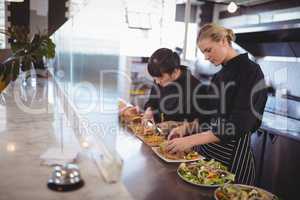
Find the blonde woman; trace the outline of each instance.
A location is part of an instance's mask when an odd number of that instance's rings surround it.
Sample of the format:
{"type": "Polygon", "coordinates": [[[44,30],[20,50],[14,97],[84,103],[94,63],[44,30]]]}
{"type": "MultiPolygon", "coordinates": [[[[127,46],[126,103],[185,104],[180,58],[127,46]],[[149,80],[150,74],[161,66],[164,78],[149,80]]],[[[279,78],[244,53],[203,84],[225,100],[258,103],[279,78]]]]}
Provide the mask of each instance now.
{"type": "Polygon", "coordinates": [[[236,182],[240,183],[253,185],[255,182],[255,169],[254,158],[250,146],[250,134],[257,130],[261,123],[261,117],[263,113],[267,97],[264,81],[264,76],[259,65],[249,59],[247,54],[238,54],[231,44],[235,37],[233,31],[224,27],[214,24],[207,24],[201,28],[198,35],[197,42],[198,47],[205,56],[205,58],[215,65],[222,65],[222,69],[212,78],[211,85],[208,90],[208,97],[214,97],[208,101],[208,107],[210,112],[206,126],[202,124],[196,128],[196,132],[191,126],[196,124],[188,123],[172,130],[168,138],[167,150],[172,153],[183,151],[193,148],[206,157],[214,159],[221,162],[227,166],[231,172],[236,173],[236,182]]]}

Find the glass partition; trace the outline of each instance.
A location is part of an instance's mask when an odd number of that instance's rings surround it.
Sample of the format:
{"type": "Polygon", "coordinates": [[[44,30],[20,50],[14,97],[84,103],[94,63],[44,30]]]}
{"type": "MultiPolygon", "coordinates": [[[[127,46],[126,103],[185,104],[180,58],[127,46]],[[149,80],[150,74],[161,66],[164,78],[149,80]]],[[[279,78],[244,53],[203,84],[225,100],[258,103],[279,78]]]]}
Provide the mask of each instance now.
{"type": "Polygon", "coordinates": [[[57,102],[61,104],[65,113],[71,122],[72,127],[77,129],[80,142],[85,145],[93,145],[96,157],[100,158],[101,163],[107,164],[107,168],[111,168],[112,163],[120,161],[116,152],[115,143],[118,126],[117,103],[118,92],[117,77],[119,61],[120,31],[121,16],[120,7],[120,1],[115,0],[103,2],[98,0],[90,0],[88,4],[81,8],[80,12],[73,16],[61,27],[52,36],[56,45],[56,58],[51,62],[53,67],[54,77],[56,84],[58,98],[57,102]]]}

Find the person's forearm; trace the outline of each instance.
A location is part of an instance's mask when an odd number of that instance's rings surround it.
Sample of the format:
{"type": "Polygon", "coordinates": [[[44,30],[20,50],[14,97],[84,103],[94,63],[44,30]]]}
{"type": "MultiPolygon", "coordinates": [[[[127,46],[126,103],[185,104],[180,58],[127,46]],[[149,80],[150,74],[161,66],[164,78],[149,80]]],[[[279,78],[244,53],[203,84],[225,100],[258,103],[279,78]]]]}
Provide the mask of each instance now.
{"type": "Polygon", "coordinates": [[[193,147],[199,145],[211,143],[218,142],[220,141],[220,139],[214,135],[211,131],[205,131],[207,132],[199,133],[192,135],[188,136],[191,147],[193,147]]]}
{"type": "Polygon", "coordinates": [[[194,120],[193,122],[186,122],[184,123],[186,132],[186,135],[190,135],[194,133],[199,131],[199,124],[198,120],[194,120]]]}
{"type": "Polygon", "coordinates": [[[189,122],[185,121],[182,123],[183,124],[178,127],[176,127],[181,129],[183,134],[182,135],[182,136],[186,136],[190,135],[193,131],[194,128],[193,123],[194,122],[189,122]]]}

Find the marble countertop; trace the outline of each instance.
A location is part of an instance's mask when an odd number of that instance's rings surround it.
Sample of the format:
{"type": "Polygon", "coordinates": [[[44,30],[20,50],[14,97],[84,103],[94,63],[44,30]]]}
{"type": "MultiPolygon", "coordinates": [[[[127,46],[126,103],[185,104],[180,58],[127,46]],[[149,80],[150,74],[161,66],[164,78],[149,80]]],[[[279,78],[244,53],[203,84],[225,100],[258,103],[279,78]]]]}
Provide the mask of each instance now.
{"type": "Polygon", "coordinates": [[[51,191],[47,187],[47,181],[52,171],[52,167],[41,164],[40,156],[50,147],[60,147],[59,131],[63,130],[65,138],[64,143],[64,148],[80,148],[72,134],[72,129],[63,122],[63,114],[57,115],[49,96],[51,83],[46,80],[39,80],[36,88],[22,85],[15,85],[6,90],[1,101],[0,110],[0,175],[1,179],[0,184],[0,200],[13,200],[18,199],[27,200],[56,199],[54,200],[62,199],[66,200],[83,199],[87,200],[98,199],[132,199],[124,185],[120,182],[112,184],[106,183],[100,173],[96,166],[84,151],[80,151],[79,156],[76,162],[80,168],[82,176],[85,182],[85,186],[77,191],[63,193],[51,191]]]}

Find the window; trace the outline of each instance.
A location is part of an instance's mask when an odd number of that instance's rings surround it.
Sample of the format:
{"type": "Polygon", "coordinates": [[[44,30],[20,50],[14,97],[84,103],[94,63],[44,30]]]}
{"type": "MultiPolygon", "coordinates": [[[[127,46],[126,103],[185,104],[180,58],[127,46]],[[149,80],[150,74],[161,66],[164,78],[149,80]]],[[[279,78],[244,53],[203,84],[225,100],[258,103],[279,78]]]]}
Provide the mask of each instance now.
{"type": "MultiPolygon", "coordinates": [[[[2,33],[5,29],[5,0],[0,0],[0,30],[2,33]]],[[[0,34],[0,47],[1,49],[5,48],[5,35],[1,33],[0,34]]]]}

